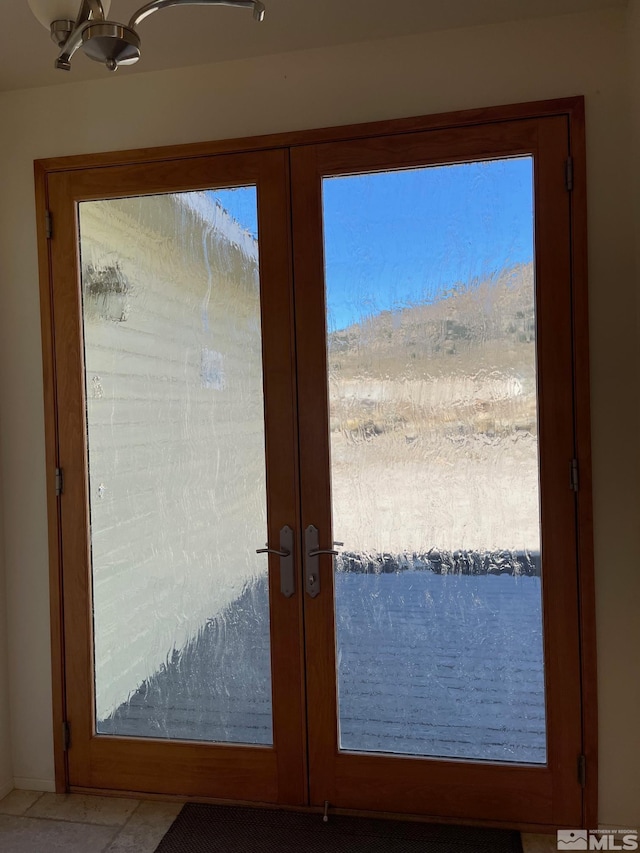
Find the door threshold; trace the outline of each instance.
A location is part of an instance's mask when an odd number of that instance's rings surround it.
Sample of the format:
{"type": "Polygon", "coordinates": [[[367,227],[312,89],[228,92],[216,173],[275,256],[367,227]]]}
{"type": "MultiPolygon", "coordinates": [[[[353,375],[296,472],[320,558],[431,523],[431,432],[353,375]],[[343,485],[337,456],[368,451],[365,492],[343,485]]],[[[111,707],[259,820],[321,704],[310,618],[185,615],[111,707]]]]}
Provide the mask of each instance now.
{"type": "MultiPolygon", "coordinates": [[[[329,806],[329,819],[334,815],[396,821],[511,830],[534,834],[555,834],[558,829],[567,828],[563,825],[470,819],[432,815],[347,809],[329,806]]],[[[183,796],[136,791],[70,786],[65,793],[110,797],[138,799],[161,802],[184,803],[199,803],[211,805],[234,806],[258,809],[273,809],[298,813],[317,814],[321,820],[325,812],[324,805],[313,806],[280,804],[240,800],[231,800],[198,796],[183,796]]]]}

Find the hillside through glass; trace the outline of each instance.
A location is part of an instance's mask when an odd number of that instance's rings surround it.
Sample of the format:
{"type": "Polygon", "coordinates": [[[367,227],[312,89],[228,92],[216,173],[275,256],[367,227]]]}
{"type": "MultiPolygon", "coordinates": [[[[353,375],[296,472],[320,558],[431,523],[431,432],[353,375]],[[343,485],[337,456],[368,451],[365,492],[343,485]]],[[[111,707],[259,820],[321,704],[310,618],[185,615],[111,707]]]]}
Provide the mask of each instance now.
{"type": "Polygon", "coordinates": [[[536,764],[546,763],[538,433],[533,173],[532,157],[514,158],[324,178],[323,182],[330,415],[333,534],[341,549],[335,561],[335,593],[339,744],[341,750],[536,764]]]}

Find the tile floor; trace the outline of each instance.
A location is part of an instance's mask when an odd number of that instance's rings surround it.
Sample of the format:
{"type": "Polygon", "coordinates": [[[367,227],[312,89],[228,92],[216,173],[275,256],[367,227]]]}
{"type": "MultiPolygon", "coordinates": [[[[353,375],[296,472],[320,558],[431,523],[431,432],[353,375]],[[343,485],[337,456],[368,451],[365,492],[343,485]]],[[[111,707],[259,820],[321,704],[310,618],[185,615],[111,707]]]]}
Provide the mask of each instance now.
{"type": "MultiPolygon", "coordinates": [[[[0,802],[0,853],[152,853],[181,809],[182,804],[73,794],[65,795],[15,790],[0,802]]],[[[553,853],[557,850],[555,836],[523,835],[523,853],[553,853]]]]}
{"type": "Polygon", "coordinates": [[[0,852],[10,853],[152,853],[181,809],[182,804],[70,794],[64,795],[14,790],[0,802],[0,852]]]}

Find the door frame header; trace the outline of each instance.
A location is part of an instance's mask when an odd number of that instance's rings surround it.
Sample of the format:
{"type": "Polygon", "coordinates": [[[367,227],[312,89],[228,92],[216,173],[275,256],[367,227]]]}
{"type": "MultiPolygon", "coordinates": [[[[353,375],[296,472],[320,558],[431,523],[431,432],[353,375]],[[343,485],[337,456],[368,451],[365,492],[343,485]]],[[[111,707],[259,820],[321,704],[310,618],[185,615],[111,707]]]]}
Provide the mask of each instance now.
{"type": "Polygon", "coordinates": [[[576,96],[567,98],[471,109],[434,115],[400,118],[364,123],[229,139],[146,148],[65,156],[35,160],[36,172],[52,172],[143,163],[166,160],[186,159],[225,153],[234,153],[350,140],[501,122],[561,115],[569,117],[572,128],[584,123],[584,96],[576,96]]]}

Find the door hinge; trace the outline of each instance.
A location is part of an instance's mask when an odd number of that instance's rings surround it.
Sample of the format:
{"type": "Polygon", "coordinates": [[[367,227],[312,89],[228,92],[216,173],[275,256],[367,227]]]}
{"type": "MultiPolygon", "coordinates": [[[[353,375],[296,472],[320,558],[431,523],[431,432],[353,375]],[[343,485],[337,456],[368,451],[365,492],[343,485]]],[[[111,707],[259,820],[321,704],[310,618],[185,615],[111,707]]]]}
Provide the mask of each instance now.
{"type": "Polygon", "coordinates": [[[585,787],[586,781],[586,758],[583,754],[578,757],[578,782],[581,787],[585,787]]]}
{"type": "Polygon", "coordinates": [[[52,217],[51,213],[48,209],[45,213],[45,230],[47,239],[51,239],[53,234],[52,217]]]}
{"type": "Polygon", "coordinates": [[[576,492],[579,490],[579,472],[578,461],[575,457],[571,461],[571,489],[576,492]]]}
{"type": "Polygon", "coordinates": [[[55,473],[55,493],[57,497],[63,494],[64,483],[63,470],[62,468],[56,468],[55,473]]]}
{"type": "Polygon", "coordinates": [[[573,157],[568,157],[566,161],[565,168],[565,176],[566,188],[569,192],[573,191],[574,187],[574,168],[573,157]]]}
{"type": "Polygon", "coordinates": [[[68,751],[71,743],[70,726],[67,720],[62,723],[62,727],[63,747],[64,751],[68,751]]]}

